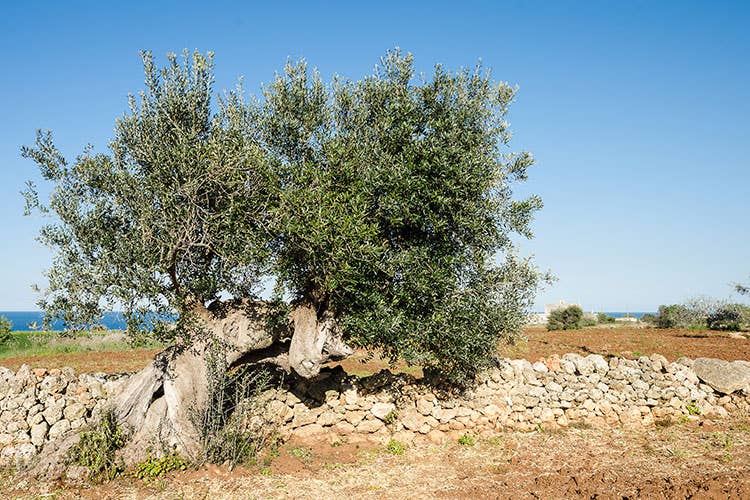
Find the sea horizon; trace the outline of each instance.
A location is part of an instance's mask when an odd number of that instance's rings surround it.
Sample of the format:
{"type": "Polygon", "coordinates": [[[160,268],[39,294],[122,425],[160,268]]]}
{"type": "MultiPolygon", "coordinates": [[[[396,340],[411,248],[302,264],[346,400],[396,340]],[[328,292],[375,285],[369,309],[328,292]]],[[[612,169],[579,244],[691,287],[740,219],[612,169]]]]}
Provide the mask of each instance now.
{"type": "MultiPolygon", "coordinates": [[[[53,321],[49,328],[43,329],[44,312],[38,311],[0,311],[0,316],[4,316],[10,320],[12,324],[11,331],[29,331],[34,330],[57,331],[65,331],[65,323],[60,320],[53,321]]],[[[95,324],[103,327],[109,330],[124,330],[126,326],[122,311],[111,311],[105,312],[101,322],[95,324]]],[[[603,313],[617,318],[628,316],[638,318],[649,312],[630,312],[626,311],[606,312],[603,313]]],[[[534,314],[542,314],[542,311],[535,311],[534,314]]]]}

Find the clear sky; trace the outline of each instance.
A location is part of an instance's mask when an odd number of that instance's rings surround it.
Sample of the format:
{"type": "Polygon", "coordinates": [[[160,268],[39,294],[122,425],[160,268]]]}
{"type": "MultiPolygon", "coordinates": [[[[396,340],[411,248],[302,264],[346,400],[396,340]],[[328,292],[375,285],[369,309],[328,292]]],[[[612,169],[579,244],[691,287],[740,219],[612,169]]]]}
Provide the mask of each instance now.
{"type": "Polygon", "coordinates": [[[722,298],[731,298],[731,281],[750,281],[750,28],[750,2],[633,1],[289,2],[77,2],[3,2],[0,23],[2,117],[0,127],[0,310],[33,310],[36,298],[29,285],[43,282],[42,271],[51,263],[51,254],[34,240],[40,220],[22,217],[22,200],[18,193],[26,179],[37,177],[33,164],[20,158],[19,145],[33,142],[36,128],[50,128],[65,156],[72,160],[88,142],[102,150],[111,136],[115,119],[125,111],[127,94],[143,86],[139,49],[151,49],[162,63],[167,52],[189,48],[216,53],[217,89],[232,87],[240,74],[252,93],[290,58],[304,57],[326,77],[336,73],[355,79],[365,76],[386,50],[397,45],[415,55],[418,70],[428,72],[437,61],[452,69],[473,65],[480,57],[496,78],[517,84],[522,88],[510,115],[516,149],[532,150],[538,160],[522,193],[540,193],[546,204],[534,223],[535,239],[521,242],[521,250],[558,276],[558,283],[539,294],[536,307],[560,299],[581,302],[587,310],[647,311],[701,294],[722,298]]]}

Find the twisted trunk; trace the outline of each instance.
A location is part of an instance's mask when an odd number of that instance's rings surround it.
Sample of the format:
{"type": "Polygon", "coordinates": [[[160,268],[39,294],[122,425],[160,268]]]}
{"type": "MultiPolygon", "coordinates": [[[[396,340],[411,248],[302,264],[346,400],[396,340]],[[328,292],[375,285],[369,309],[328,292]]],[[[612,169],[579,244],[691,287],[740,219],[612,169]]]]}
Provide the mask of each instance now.
{"type": "MultiPolygon", "coordinates": [[[[126,463],[131,464],[143,460],[147,453],[157,454],[174,450],[186,457],[199,458],[202,451],[199,412],[209,404],[209,377],[218,375],[208,371],[218,369],[228,370],[243,364],[270,364],[307,379],[316,377],[325,363],[352,355],[352,349],[343,342],[333,314],[329,310],[319,314],[318,309],[307,303],[295,306],[289,317],[289,330],[269,332],[266,325],[268,310],[264,302],[237,302],[221,304],[214,308],[196,307],[195,312],[206,334],[191,340],[189,345],[174,345],[157,354],[148,366],[129,378],[113,401],[113,410],[120,424],[131,430],[131,436],[121,455],[126,463]]],[[[74,434],[61,441],[49,443],[41,452],[42,460],[32,471],[33,475],[55,478],[63,474],[66,454],[78,442],[79,434],[74,434]]]]}

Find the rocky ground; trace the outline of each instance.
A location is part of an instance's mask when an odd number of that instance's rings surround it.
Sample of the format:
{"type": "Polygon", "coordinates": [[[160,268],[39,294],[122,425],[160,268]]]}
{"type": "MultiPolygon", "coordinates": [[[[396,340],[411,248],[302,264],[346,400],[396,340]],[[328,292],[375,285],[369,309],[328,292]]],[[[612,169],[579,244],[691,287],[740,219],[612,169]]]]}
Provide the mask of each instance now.
{"type": "Polygon", "coordinates": [[[597,429],[581,427],[555,431],[505,432],[471,443],[450,442],[440,446],[419,442],[396,456],[382,446],[325,442],[312,446],[294,442],[285,443],[277,453],[260,460],[255,467],[231,469],[213,466],[177,473],[148,482],[127,477],[99,486],[61,486],[6,481],[5,486],[9,498],[84,498],[88,499],[153,498],[175,499],[268,498],[630,498],[750,498],[750,417],[712,421],[693,417],[681,423],[642,429],[597,429]]]}

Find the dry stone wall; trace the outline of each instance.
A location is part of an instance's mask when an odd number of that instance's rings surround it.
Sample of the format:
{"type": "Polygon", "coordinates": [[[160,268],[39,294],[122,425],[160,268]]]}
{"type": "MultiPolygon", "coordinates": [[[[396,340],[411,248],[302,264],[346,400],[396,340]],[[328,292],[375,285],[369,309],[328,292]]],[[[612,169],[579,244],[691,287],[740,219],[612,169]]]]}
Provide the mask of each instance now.
{"type": "MultiPolygon", "coordinates": [[[[568,354],[561,358],[554,356],[532,364],[525,360],[500,359],[473,390],[459,394],[440,391],[437,383],[429,384],[405,374],[394,375],[386,371],[364,378],[349,376],[340,369],[325,371],[315,383],[301,381],[284,384],[263,394],[263,414],[256,417],[271,425],[276,425],[283,436],[297,439],[378,440],[398,439],[407,442],[421,438],[438,442],[464,434],[491,435],[503,430],[527,430],[562,427],[580,423],[597,426],[616,425],[633,426],[652,425],[658,421],[705,417],[722,417],[732,413],[750,415],[750,363],[682,359],[671,363],[659,354],[632,360],[568,354]]],[[[76,376],[71,369],[53,370],[34,369],[24,366],[15,373],[0,367],[0,462],[18,466],[32,459],[46,442],[94,422],[128,375],[83,374],[76,376]]]]}

